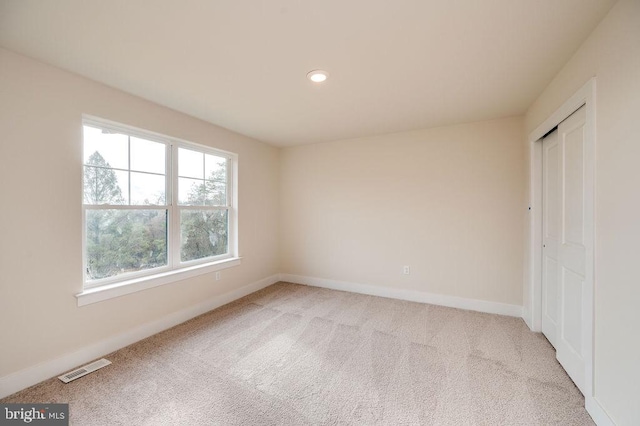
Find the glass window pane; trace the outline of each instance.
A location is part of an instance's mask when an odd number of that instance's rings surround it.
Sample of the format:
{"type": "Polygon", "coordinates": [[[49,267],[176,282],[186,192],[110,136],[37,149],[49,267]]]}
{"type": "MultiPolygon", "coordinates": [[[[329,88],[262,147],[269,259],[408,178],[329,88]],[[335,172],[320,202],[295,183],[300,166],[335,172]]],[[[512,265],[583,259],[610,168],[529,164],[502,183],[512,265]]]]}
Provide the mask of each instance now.
{"type": "Polygon", "coordinates": [[[84,126],[84,161],[86,165],[92,165],[124,169],[128,169],[128,136],[123,134],[113,133],[109,133],[109,131],[87,126],[84,126]]]}
{"type": "Polygon", "coordinates": [[[131,170],[141,171],[161,174],[165,174],[165,167],[166,163],[165,159],[166,153],[166,147],[164,144],[134,137],[130,137],[131,170]]]}
{"type": "Polygon", "coordinates": [[[205,184],[204,186],[205,181],[196,179],[183,178],[179,178],[178,187],[179,185],[178,203],[182,205],[204,205],[205,184]]]}
{"type": "Polygon", "coordinates": [[[99,167],[84,166],[84,204],[106,204],[121,205],[128,204],[128,172],[99,167]]]}
{"type": "Polygon", "coordinates": [[[179,176],[193,178],[204,179],[204,154],[202,153],[182,148],[178,148],[178,166],[179,168],[178,172],[179,176]]]}
{"type": "Polygon", "coordinates": [[[181,237],[181,261],[188,261],[213,256],[225,254],[228,252],[228,212],[225,210],[182,210],[180,215],[181,237]]]}
{"type": "Polygon", "coordinates": [[[226,179],[226,171],[227,159],[222,157],[212,156],[214,155],[205,154],[205,178],[224,182],[226,179]]]}
{"type": "Polygon", "coordinates": [[[131,172],[131,204],[136,205],[165,205],[165,176],[143,173],[131,172]]]}
{"type": "Polygon", "coordinates": [[[205,199],[205,204],[210,206],[214,205],[219,206],[226,206],[227,202],[226,197],[226,184],[222,182],[206,181],[204,187],[205,187],[205,191],[204,195],[205,199]]]}
{"type": "Polygon", "coordinates": [[[88,280],[100,279],[128,273],[160,267],[167,265],[167,210],[86,210],[86,275],[88,280]]]}

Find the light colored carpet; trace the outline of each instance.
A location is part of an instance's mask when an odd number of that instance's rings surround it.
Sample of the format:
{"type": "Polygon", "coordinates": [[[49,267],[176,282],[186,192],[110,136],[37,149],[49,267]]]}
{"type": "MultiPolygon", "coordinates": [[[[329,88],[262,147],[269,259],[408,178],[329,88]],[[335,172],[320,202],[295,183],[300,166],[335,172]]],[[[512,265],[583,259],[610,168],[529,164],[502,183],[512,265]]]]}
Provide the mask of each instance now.
{"type": "Polygon", "coordinates": [[[54,378],[5,399],[1,402],[70,402],[71,423],[77,425],[299,425],[310,424],[467,425],[574,425],[593,424],[584,407],[584,399],[555,359],[553,349],[542,335],[530,332],[521,319],[283,283],[279,283],[107,356],[114,364],[66,385],[54,378]]]}

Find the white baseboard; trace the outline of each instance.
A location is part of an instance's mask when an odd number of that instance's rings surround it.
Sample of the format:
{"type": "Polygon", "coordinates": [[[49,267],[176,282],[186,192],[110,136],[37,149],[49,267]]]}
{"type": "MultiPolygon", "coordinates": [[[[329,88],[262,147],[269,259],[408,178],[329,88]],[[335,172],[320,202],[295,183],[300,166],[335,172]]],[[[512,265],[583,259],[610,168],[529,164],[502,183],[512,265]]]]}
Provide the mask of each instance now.
{"type": "MultiPolygon", "coordinates": [[[[3,398],[28,387],[58,375],[148,337],[165,330],[280,281],[383,297],[438,305],[469,310],[524,318],[522,306],[402,289],[396,289],[385,287],[289,274],[276,274],[215,297],[203,302],[168,315],[155,321],[150,322],[118,335],[49,361],[19,371],[0,378],[0,398],[3,398]]],[[[616,426],[595,397],[586,397],[585,408],[598,426],[616,426]]]]}
{"type": "Polygon", "coordinates": [[[526,307],[523,307],[523,310],[522,317],[528,327],[531,331],[533,331],[532,320],[530,313],[526,307]]]}
{"type": "MultiPolygon", "coordinates": [[[[28,387],[58,375],[148,337],[182,323],[190,319],[281,281],[350,292],[444,306],[523,318],[527,321],[521,306],[403,289],[396,289],[385,287],[289,274],[276,274],[215,297],[198,304],[173,313],[157,320],[142,325],[116,336],[104,340],[76,351],[0,378],[0,398],[3,398],[28,387]]],[[[598,426],[616,426],[595,397],[586,397],[585,408],[598,426]]]]}
{"type": "Polygon", "coordinates": [[[366,284],[363,284],[311,277],[288,274],[280,274],[280,280],[293,283],[370,295],[416,302],[438,305],[456,308],[503,315],[518,317],[522,317],[523,310],[522,306],[451,296],[404,289],[397,289],[366,284]]]}
{"type": "Polygon", "coordinates": [[[128,331],[52,360],[24,369],[0,378],[0,399],[40,382],[59,375],[78,366],[89,362],[155,334],[175,326],[197,316],[264,288],[279,281],[279,273],[215,297],[198,304],[170,314],[157,320],[139,326],[128,331]]]}
{"type": "Polygon", "coordinates": [[[585,397],[585,407],[587,411],[594,421],[598,426],[615,426],[614,422],[602,407],[595,397],[591,396],[585,397]]]}

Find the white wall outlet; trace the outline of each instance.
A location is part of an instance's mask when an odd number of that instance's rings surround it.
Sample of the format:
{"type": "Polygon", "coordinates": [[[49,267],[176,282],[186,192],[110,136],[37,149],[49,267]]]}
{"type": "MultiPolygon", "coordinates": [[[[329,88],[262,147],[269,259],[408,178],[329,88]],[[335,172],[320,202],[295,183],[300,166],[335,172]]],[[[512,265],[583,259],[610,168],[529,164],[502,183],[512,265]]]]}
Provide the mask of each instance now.
{"type": "Polygon", "coordinates": [[[215,280],[220,280],[221,278],[221,273],[220,271],[216,271],[215,274],[215,280]]]}
{"type": "Polygon", "coordinates": [[[410,273],[410,266],[406,265],[404,266],[403,267],[403,274],[405,275],[409,275],[410,273]]]}

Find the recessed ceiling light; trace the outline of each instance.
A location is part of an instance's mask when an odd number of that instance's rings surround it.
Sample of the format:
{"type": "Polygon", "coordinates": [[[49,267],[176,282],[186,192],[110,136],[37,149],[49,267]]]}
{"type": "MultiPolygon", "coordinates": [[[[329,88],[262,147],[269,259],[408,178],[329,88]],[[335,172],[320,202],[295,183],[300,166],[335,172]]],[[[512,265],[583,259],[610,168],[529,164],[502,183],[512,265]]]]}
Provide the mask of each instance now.
{"type": "Polygon", "coordinates": [[[310,71],[307,75],[307,78],[311,81],[315,83],[321,83],[327,80],[329,76],[329,72],[322,70],[312,70],[314,71],[310,71]]]}

